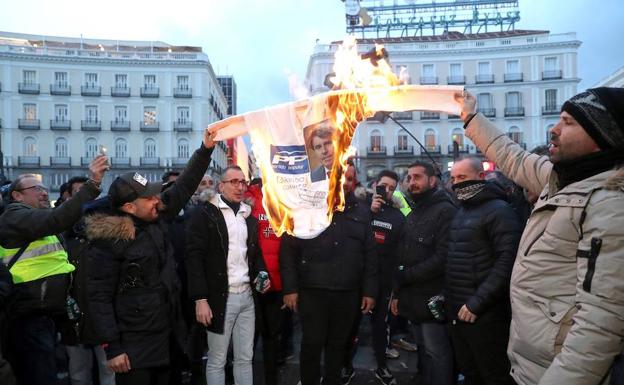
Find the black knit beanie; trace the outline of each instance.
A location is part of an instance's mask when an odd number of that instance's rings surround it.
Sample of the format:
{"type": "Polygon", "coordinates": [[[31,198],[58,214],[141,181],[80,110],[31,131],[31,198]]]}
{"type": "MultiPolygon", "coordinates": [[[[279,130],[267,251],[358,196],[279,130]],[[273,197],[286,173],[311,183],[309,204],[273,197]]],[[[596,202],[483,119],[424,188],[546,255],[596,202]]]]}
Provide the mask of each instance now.
{"type": "Polygon", "coordinates": [[[561,111],[565,111],[574,117],[577,121],[602,150],[615,149],[624,150],[624,88],[601,87],[599,88],[589,89],[571,98],[563,104],[561,111]]]}

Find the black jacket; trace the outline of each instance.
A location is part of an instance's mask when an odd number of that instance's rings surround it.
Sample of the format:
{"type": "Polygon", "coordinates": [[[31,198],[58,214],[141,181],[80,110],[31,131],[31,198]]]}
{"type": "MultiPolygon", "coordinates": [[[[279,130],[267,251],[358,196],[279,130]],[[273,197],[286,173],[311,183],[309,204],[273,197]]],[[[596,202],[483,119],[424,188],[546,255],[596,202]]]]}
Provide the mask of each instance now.
{"type": "Polygon", "coordinates": [[[344,212],[335,212],[329,227],[317,237],[312,239],[301,239],[286,234],[283,238],[280,250],[280,269],[284,294],[296,293],[303,289],[319,289],[343,291],[348,290],[359,290],[363,296],[377,298],[378,292],[378,262],[370,222],[370,210],[365,203],[358,202],[352,195],[348,195],[344,212]]]}
{"type": "Polygon", "coordinates": [[[93,320],[93,327],[101,342],[107,343],[106,352],[109,359],[123,353],[128,354],[132,369],[138,369],[167,365],[169,361],[169,343],[172,332],[182,345],[183,325],[180,312],[180,286],[176,273],[172,245],[167,233],[169,220],[179,212],[193,194],[210,162],[211,149],[205,149],[202,144],[189,161],[186,168],[173,185],[160,195],[165,207],[156,222],[148,223],[116,210],[94,214],[86,217],[86,233],[90,243],[89,251],[88,278],[86,284],[88,312],[93,320]]]}
{"type": "Polygon", "coordinates": [[[510,315],[509,302],[509,285],[511,274],[522,229],[517,215],[510,204],[506,201],[506,194],[497,184],[488,182],[480,193],[466,201],[460,203],[460,207],[451,223],[446,270],[446,285],[445,290],[448,319],[457,319],[457,314],[462,305],[466,304],[469,310],[478,316],[477,322],[486,318],[509,319],[510,315]]]}
{"type": "Polygon", "coordinates": [[[5,303],[9,296],[11,292],[13,286],[12,277],[6,265],[0,262],[0,312],[4,311],[5,303]]]}
{"type": "Polygon", "coordinates": [[[434,320],[427,306],[428,299],[436,295],[442,294],[444,286],[444,273],[448,242],[448,234],[451,221],[457,209],[450,196],[440,189],[432,189],[415,201],[412,210],[406,219],[400,247],[398,267],[395,273],[395,291],[398,301],[399,313],[412,321],[425,322],[434,320]]]}
{"type": "MultiPolygon", "coordinates": [[[[187,245],[186,262],[188,278],[188,292],[191,300],[206,299],[212,311],[213,317],[211,323],[207,329],[212,332],[222,334],[224,330],[224,316],[229,292],[227,260],[229,240],[227,226],[221,209],[211,203],[207,202],[192,213],[188,223],[187,234],[187,245]]],[[[259,272],[265,270],[261,250],[258,244],[257,233],[257,219],[250,215],[246,218],[247,232],[247,261],[249,272],[250,284],[252,284],[259,272]]]]}

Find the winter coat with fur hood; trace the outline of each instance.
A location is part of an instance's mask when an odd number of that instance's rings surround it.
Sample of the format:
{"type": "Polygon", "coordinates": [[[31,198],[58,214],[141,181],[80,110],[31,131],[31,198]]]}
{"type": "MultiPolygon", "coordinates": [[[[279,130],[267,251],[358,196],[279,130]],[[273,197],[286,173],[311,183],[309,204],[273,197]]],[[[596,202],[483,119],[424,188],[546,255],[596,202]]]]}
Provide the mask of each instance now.
{"type": "Polygon", "coordinates": [[[543,385],[568,384],[582,385],[609,383],[609,372],[614,359],[624,348],[624,168],[616,168],[568,185],[560,189],[557,185],[557,177],[548,158],[527,152],[500,131],[486,118],[479,114],[470,121],[466,134],[488,158],[494,161],[510,179],[531,191],[540,194],[522,236],[512,274],[510,291],[512,310],[512,319],[508,352],[512,366],[511,374],[519,385],[539,384],[543,385]]]}

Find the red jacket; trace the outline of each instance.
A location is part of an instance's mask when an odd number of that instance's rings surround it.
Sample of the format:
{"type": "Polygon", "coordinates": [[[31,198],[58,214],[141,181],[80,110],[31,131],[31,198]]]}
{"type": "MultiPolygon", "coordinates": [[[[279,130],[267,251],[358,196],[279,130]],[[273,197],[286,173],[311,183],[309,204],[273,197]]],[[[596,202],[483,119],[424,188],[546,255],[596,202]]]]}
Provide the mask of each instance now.
{"type": "Polygon", "coordinates": [[[251,198],[252,202],[249,202],[252,208],[251,215],[258,219],[258,237],[259,245],[262,251],[264,262],[271,281],[271,286],[270,291],[282,291],[282,285],[279,264],[279,255],[281,238],[276,236],[270,224],[262,203],[262,193],[260,185],[251,185],[246,192],[246,198],[251,198]]]}

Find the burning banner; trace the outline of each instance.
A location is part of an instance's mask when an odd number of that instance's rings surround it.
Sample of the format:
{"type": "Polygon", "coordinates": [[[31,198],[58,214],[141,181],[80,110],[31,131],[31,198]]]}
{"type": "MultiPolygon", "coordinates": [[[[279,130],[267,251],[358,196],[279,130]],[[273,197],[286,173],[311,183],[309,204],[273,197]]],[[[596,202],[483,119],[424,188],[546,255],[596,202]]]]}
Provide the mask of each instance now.
{"type": "Polygon", "coordinates": [[[454,94],[462,91],[463,87],[400,85],[399,79],[392,71],[385,58],[385,50],[379,45],[374,53],[362,56],[358,53],[354,38],[348,38],[337,51],[334,67],[335,76],[330,79],[336,89],[309,98],[231,117],[208,126],[211,131],[217,131],[216,140],[224,140],[249,133],[256,160],[260,169],[263,182],[263,204],[275,233],[281,235],[284,231],[301,238],[314,238],[329,226],[334,211],[344,209],[343,174],[347,160],[356,150],[349,146],[358,124],[378,111],[409,111],[414,110],[439,111],[459,115],[459,106],[454,100],[454,94]]]}

